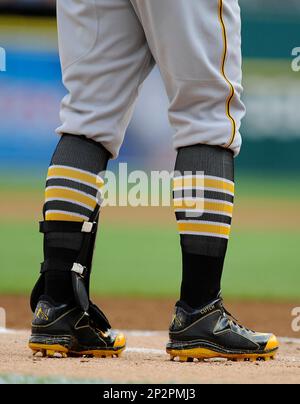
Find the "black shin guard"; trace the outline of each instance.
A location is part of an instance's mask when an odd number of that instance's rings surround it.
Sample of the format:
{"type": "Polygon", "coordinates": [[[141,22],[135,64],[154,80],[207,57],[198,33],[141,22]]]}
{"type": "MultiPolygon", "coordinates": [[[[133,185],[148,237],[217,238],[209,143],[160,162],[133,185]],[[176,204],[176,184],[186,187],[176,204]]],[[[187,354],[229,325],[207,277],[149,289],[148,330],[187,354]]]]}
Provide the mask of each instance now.
{"type": "Polygon", "coordinates": [[[94,321],[100,329],[104,330],[110,327],[106,318],[100,310],[90,302],[89,293],[89,284],[93,255],[97,232],[100,206],[96,177],[99,173],[103,173],[106,169],[110,154],[100,145],[83,137],[64,135],[61,140],[54,154],[48,174],[46,190],[46,200],[44,208],[44,215],[45,221],[40,224],[40,230],[44,235],[44,255],[45,259],[41,269],[41,275],[32,293],[31,300],[31,307],[34,311],[41,296],[47,291],[53,290],[51,283],[55,286],[55,280],[65,282],[65,287],[60,288],[66,294],[53,300],[62,303],[70,303],[71,298],[85,314],[93,315],[94,321]],[[90,204],[89,209],[94,209],[89,212],[87,208],[83,208],[82,197],[90,204]],[[62,194],[62,190],[66,194],[66,199],[62,194]],[[80,222],[79,217],[85,218],[80,222]],[[62,220],[65,216],[69,220],[62,220]],[[70,195],[73,199],[70,204],[70,195]]]}
{"type": "Polygon", "coordinates": [[[63,272],[61,273],[71,274],[71,279],[73,290],[74,299],[76,304],[84,313],[90,317],[96,327],[104,331],[111,328],[107,319],[103,313],[90,301],[89,290],[89,280],[91,272],[91,266],[98,225],[98,209],[89,222],[73,222],[45,221],[40,223],[40,230],[43,234],[48,235],[58,233],[62,235],[67,234],[73,234],[73,239],[82,241],[81,245],[77,251],[78,255],[76,261],[65,260],[52,257],[47,259],[41,266],[41,275],[31,297],[31,305],[32,311],[34,311],[42,294],[44,293],[45,281],[45,274],[50,273],[63,272]]]}

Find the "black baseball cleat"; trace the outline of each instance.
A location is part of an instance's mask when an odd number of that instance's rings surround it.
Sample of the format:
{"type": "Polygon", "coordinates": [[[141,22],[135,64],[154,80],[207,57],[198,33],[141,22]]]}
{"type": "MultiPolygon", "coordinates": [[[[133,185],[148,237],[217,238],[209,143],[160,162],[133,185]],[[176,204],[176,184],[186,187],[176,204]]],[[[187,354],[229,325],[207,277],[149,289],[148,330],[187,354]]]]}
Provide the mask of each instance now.
{"type": "Polygon", "coordinates": [[[279,348],[279,344],[275,336],[271,334],[256,333],[238,324],[232,317],[224,307],[222,299],[220,298],[201,309],[193,310],[183,302],[176,303],[175,315],[170,328],[170,341],[167,346],[167,353],[171,356],[171,360],[179,359],[182,362],[191,362],[195,359],[201,360],[217,358],[222,358],[234,361],[248,361],[267,360],[274,359],[279,348]]]}
{"type": "Polygon", "coordinates": [[[29,343],[29,347],[35,354],[40,353],[44,356],[49,357],[55,357],[57,356],[65,358],[69,356],[108,357],[119,357],[125,348],[126,342],[125,338],[123,334],[111,331],[109,323],[105,316],[96,306],[91,303],[89,309],[89,313],[84,313],[82,310],[75,306],[62,305],[58,306],[47,297],[42,296],[36,308],[32,325],[32,334],[29,343]]]}

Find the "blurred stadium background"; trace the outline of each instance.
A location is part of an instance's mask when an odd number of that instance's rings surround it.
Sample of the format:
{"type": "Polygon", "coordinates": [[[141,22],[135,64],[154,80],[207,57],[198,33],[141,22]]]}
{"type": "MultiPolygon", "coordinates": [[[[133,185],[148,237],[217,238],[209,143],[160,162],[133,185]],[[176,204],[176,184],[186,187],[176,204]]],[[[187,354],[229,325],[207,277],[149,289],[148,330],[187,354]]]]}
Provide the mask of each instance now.
{"type": "MultiPolygon", "coordinates": [[[[243,124],[244,148],[237,162],[237,203],[235,225],[226,266],[224,289],[225,295],[231,298],[248,299],[297,301],[300,297],[299,247],[300,243],[300,116],[299,112],[300,74],[291,71],[292,49],[300,45],[299,31],[300,7],[298,0],[275,1],[241,0],[243,24],[243,39],[245,102],[249,112],[243,124]]],[[[43,184],[49,160],[57,140],[53,130],[59,125],[58,117],[59,103],[65,91],[60,81],[60,67],[58,59],[54,1],[36,0],[0,1],[0,46],[7,51],[7,71],[0,73],[0,208],[0,246],[1,254],[0,295],[28,294],[37,275],[39,263],[42,259],[42,240],[37,231],[37,221],[43,199],[43,184]]],[[[104,296],[177,297],[180,277],[180,259],[175,221],[170,210],[122,209],[120,213],[112,213],[104,212],[101,234],[96,255],[93,288],[95,293],[104,296]]],[[[171,141],[172,131],[167,120],[167,101],[157,69],[145,84],[119,160],[137,169],[172,169],[174,160],[171,141]]]]}

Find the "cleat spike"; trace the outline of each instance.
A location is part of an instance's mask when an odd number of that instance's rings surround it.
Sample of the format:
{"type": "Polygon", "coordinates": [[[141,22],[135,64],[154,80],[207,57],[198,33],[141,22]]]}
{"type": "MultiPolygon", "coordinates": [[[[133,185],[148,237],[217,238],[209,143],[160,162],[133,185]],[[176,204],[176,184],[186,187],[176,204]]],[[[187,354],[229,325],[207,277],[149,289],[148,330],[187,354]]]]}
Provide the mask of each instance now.
{"type": "Polygon", "coordinates": [[[192,357],[188,357],[190,358],[187,358],[187,362],[189,363],[194,362],[194,359],[192,357]]]}
{"type": "Polygon", "coordinates": [[[55,353],[55,351],[51,350],[47,350],[46,352],[46,356],[51,358],[54,357],[55,353]]]}

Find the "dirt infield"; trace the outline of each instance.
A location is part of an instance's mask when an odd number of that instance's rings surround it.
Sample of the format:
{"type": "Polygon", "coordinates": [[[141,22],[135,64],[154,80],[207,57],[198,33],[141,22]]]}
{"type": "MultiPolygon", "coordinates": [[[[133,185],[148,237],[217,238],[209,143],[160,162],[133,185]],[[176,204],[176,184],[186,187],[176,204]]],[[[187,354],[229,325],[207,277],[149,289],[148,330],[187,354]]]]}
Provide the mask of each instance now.
{"type": "Polygon", "coordinates": [[[95,300],[108,315],[114,328],[127,330],[128,349],[120,359],[53,359],[33,358],[27,347],[29,332],[21,331],[29,328],[31,317],[27,297],[0,296],[0,304],[7,312],[7,327],[21,330],[0,333],[0,377],[12,381],[29,376],[32,383],[32,377],[42,378],[43,382],[51,382],[52,378],[65,381],[80,382],[87,380],[112,383],[212,383],[300,383],[300,346],[299,333],[293,333],[291,329],[291,312],[295,303],[231,302],[228,307],[245,325],[263,331],[271,331],[281,336],[292,337],[281,341],[281,349],[276,361],[264,363],[235,363],[222,361],[203,363],[171,363],[164,350],[168,338],[167,333],[153,330],[167,330],[175,300],[167,299],[117,299],[107,298],[95,300]]]}
{"type": "Polygon", "coordinates": [[[57,380],[69,380],[81,382],[87,379],[92,381],[112,383],[217,383],[277,383],[289,383],[298,384],[300,380],[300,343],[296,341],[282,341],[281,351],[276,360],[271,362],[243,363],[235,363],[222,361],[185,363],[171,362],[163,350],[167,339],[167,333],[144,334],[140,333],[128,333],[128,348],[120,359],[76,359],[72,358],[64,359],[46,359],[39,357],[33,357],[26,346],[29,334],[25,332],[15,333],[0,334],[0,375],[10,375],[10,380],[14,375],[44,378],[44,382],[53,376],[57,380]]]}

